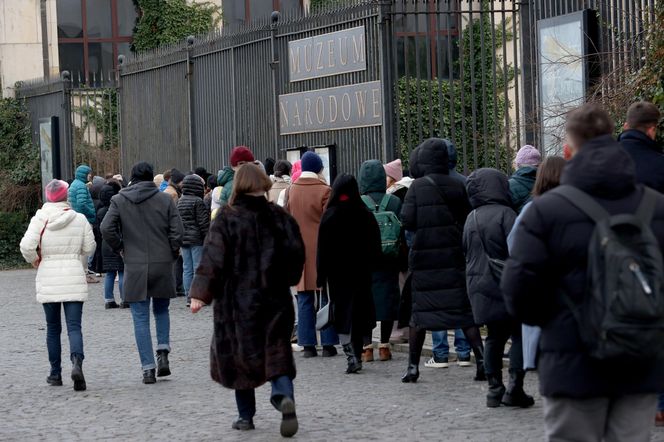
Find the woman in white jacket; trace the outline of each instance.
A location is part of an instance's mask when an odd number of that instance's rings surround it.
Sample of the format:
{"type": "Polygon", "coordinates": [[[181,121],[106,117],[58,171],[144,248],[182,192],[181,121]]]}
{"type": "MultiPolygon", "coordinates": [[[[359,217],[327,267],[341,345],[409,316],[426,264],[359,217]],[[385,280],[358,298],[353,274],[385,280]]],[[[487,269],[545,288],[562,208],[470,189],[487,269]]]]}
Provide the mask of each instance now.
{"type": "Polygon", "coordinates": [[[71,377],[74,382],[74,390],[81,391],[87,389],[82,371],[83,351],[83,343],[81,329],[82,306],[89,296],[84,265],[88,256],[94,253],[96,245],[92,229],[85,216],[72,210],[67,201],[68,183],[58,180],[53,180],[46,185],[45,194],[47,201],[32,219],[20,245],[21,252],[26,261],[38,269],[36,279],[36,293],[37,301],[43,304],[47,325],[47,347],[51,370],[47,380],[48,385],[62,386],[61,367],[61,304],[64,309],[70,346],[71,360],[73,365],[71,377]]]}

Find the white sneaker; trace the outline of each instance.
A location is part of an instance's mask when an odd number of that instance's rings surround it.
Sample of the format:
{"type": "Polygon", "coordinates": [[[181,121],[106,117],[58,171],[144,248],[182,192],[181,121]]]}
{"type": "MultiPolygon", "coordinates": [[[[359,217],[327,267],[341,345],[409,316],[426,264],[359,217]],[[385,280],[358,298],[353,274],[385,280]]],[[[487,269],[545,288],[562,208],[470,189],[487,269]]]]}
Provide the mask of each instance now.
{"type": "Polygon", "coordinates": [[[304,349],[304,347],[299,345],[295,343],[292,343],[292,350],[295,352],[302,352],[304,349]]]}
{"type": "Polygon", "coordinates": [[[424,365],[429,368],[448,368],[449,366],[448,359],[446,358],[439,361],[438,361],[433,357],[431,357],[424,365]]]}
{"type": "Polygon", "coordinates": [[[461,367],[468,367],[472,366],[472,364],[470,358],[466,359],[459,359],[457,363],[458,366],[461,367]]]}

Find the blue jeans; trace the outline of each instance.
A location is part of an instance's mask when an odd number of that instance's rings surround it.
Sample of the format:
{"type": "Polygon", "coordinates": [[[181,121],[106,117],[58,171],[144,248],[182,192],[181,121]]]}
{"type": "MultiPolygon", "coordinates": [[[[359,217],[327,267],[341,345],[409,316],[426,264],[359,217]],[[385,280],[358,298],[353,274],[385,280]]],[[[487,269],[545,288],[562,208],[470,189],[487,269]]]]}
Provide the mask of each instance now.
{"type": "MultiPolygon", "coordinates": [[[[447,330],[443,331],[438,331],[432,332],[433,349],[432,349],[434,356],[437,360],[448,358],[449,354],[449,347],[447,330]]],[[[454,338],[454,344],[458,358],[466,359],[470,357],[471,348],[462,330],[456,328],[454,338]]]]}
{"type": "Polygon", "coordinates": [[[155,321],[157,341],[157,351],[162,350],[170,351],[170,342],[169,338],[170,330],[170,326],[169,309],[170,299],[152,298],[148,298],[144,301],[130,303],[134,327],[135,338],[143,370],[154,369],[156,367],[150,330],[150,301],[152,301],[153,314],[155,321]]]}
{"type": "Polygon", "coordinates": [[[183,260],[183,280],[184,292],[188,299],[188,294],[193,280],[194,274],[202,258],[203,246],[198,246],[182,247],[181,252],[183,260]]]}
{"type": "MultiPolygon", "coordinates": [[[[298,345],[303,346],[315,346],[317,343],[316,328],[315,293],[312,291],[306,291],[302,292],[298,292],[297,300],[298,304],[298,326],[297,330],[298,338],[298,345]]],[[[335,345],[339,344],[339,338],[332,325],[320,332],[322,346],[335,345]]]]}
{"type": "Polygon", "coordinates": [[[51,367],[51,375],[61,375],[61,342],[60,337],[62,329],[61,320],[61,305],[63,305],[67,328],[70,350],[70,359],[76,356],[84,358],[81,328],[82,312],[83,302],[66,302],[62,303],[42,303],[45,314],[47,326],[47,333],[46,340],[49,360],[51,367]]]}
{"type": "MultiPolygon", "coordinates": [[[[272,405],[278,410],[280,410],[281,400],[286,396],[294,401],[294,390],[292,380],[287,376],[281,376],[270,380],[272,386],[271,401],[272,405]]],[[[256,412],[255,397],[255,389],[249,389],[247,390],[235,390],[236,403],[238,408],[239,416],[244,419],[249,420],[253,419],[256,412]]]]}
{"type": "Polygon", "coordinates": [[[121,301],[124,301],[123,282],[123,271],[110,271],[105,274],[104,287],[104,296],[105,302],[114,302],[114,296],[113,292],[115,281],[116,274],[118,277],[118,284],[120,296],[121,301]]]}

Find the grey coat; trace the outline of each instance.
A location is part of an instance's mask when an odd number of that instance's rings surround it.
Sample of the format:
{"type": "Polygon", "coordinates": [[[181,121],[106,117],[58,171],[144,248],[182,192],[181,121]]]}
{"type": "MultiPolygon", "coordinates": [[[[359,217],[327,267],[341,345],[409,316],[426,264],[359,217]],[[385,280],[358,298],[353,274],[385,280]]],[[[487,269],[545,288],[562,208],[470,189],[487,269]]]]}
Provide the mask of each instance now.
{"type": "Polygon", "coordinates": [[[177,209],[173,201],[167,194],[159,192],[155,184],[151,182],[138,182],[123,190],[111,199],[111,205],[101,225],[102,237],[114,251],[123,252],[125,266],[124,281],[125,301],[130,302],[143,301],[149,297],[158,298],[171,298],[175,296],[173,265],[178,256],[183,234],[183,226],[177,209]]]}

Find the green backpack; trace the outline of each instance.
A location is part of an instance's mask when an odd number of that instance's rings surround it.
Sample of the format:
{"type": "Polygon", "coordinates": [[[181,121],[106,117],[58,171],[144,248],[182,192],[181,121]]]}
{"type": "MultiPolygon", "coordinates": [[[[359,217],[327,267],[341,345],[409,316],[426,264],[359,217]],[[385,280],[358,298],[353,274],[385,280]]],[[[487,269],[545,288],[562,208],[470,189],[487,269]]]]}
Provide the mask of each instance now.
{"type": "Polygon", "coordinates": [[[401,231],[402,227],[399,219],[394,212],[386,210],[390,198],[390,194],[385,194],[378,205],[369,195],[363,195],[362,200],[373,213],[378,224],[381,236],[382,250],[383,255],[390,258],[397,258],[399,254],[400,249],[401,231]]]}

